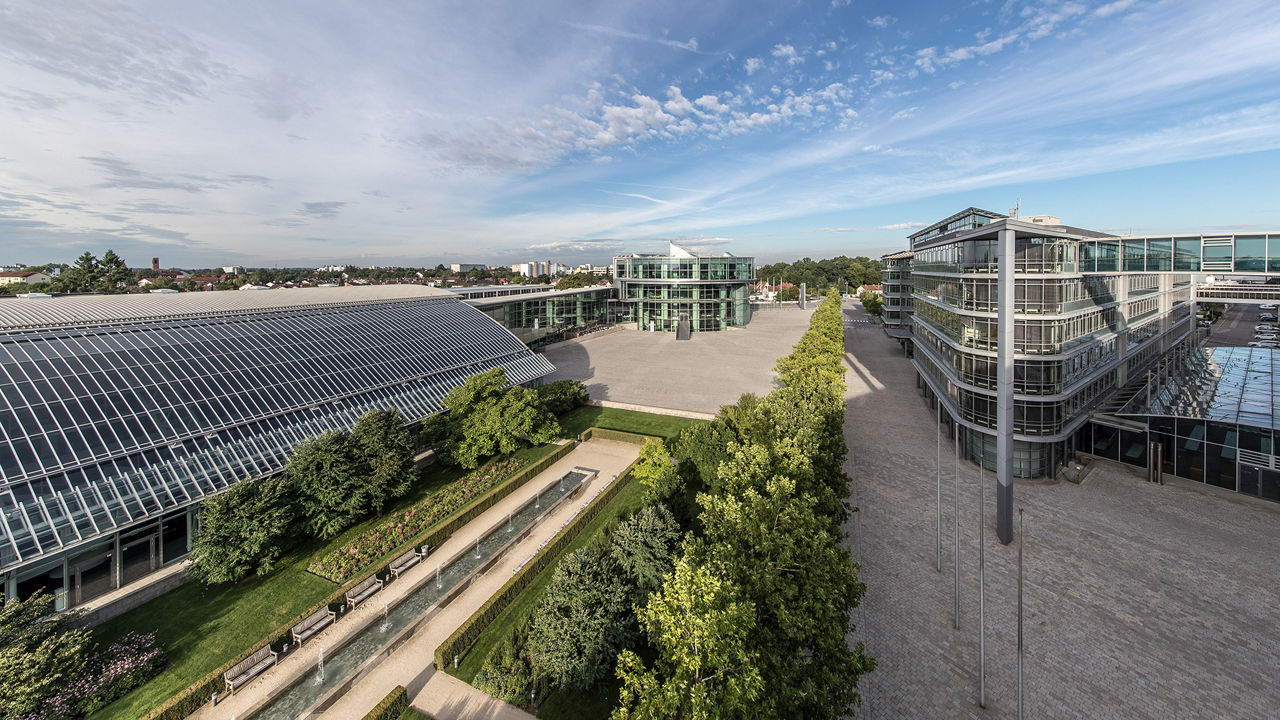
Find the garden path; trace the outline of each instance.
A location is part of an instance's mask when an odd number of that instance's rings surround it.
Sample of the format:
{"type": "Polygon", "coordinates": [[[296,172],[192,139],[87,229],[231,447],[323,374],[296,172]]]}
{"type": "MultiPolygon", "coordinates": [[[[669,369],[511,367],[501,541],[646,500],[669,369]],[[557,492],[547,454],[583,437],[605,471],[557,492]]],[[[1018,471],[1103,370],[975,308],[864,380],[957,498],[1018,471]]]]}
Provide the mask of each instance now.
{"type": "MultiPolygon", "coordinates": [[[[384,661],[363,678],[321,716],[328,718],[360,718],[399,684],[408,688],[412,706],[442,720],[461,718],[532,718],[525,712],[493,698],[432,667],[435,648],[510,579],[514,566],[525,559],[589,498],[604,481],[627,467],[638,455],[639,445],[616,441],[591,438],[465,526],[431,553],[445,558],[473,544],[498,521],[524,503],[543,486],[577,466],[599,470],[599,475],[575,498],[566,502],[527,535],[384,661]]],[[[376,597],[328,628],[233,695],[214,706],[207,705],[190,717],[199,720],[243,717],[282,682],[315,663],[320,648],[330,646],[357,625],[351,619],[381,612],[384,603],[394,605],[436,568],[429,562],[415,566],[376,597]]]]}

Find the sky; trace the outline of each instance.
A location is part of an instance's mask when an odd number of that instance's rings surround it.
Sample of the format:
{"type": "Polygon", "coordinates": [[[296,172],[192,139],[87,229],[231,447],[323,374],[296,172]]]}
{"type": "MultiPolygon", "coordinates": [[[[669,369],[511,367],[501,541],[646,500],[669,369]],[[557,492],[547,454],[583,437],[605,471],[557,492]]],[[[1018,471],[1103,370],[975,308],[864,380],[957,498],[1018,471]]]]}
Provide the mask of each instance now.
{"type": "Polygon", "coordinates": [[[165,267],[506,263],[543,259],[602,263],[617,253],[655,250],[671,239],[700,250],[757,256],[761,261],[880,254],[903,248],[910,232],[967,207],[1059,216],[1069,224],[1116,233],[1280,230],[1280,2],[1163,0],[954,2],[667,0],[427,2],[239,1],[84,2],[0,0],[0,263],[62,261],[112,248],[138,268],[157,255],[165,267]]]}

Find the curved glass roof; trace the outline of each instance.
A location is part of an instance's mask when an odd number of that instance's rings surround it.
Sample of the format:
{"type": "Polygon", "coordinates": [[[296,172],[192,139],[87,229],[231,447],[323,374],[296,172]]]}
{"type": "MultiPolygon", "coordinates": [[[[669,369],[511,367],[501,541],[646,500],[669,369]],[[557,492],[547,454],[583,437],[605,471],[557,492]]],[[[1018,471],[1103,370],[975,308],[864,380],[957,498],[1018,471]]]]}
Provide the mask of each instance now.
{"type": "Polygon", "coordinates": [[[1280,399],[1280,355],[1272,349],[1240,347],[1201,348],[1173,371],[1157,375],[1117,413],[1121,415],[1164,416],[1208,420],[1280,430],[1280,418],[1276,412],[1280,399]]]}
{"type": "Polygon", "coordinates": [[[553,366],[480,311],[455,299],[432,296],[369,297],[354,293],[350,304],[301,304],[257,310],[250,308],[218,309],[213,314],[154,317],[130,321],[114,317],[106,324],[0,330],[0,570],[166,511],[186,506],[243,478],[267,475],[281,470],[293,445],[326,429],[350,427],[360,413],[395,406],[409,422],[439,412],[444,395],[471,374],[502,366],[510,383],[525,383],[554,371],[553,366]]]}

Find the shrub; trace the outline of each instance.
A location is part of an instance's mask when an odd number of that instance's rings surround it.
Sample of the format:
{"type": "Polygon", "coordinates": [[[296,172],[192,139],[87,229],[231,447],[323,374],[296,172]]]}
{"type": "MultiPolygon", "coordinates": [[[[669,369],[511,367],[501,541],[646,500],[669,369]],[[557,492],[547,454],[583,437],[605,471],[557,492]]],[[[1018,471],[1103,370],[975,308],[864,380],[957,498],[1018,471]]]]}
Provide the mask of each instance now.
{"type": "Polygon", "coordinates": [[[264,575],[271,571],[284,550],[293,512],[286,481],[279,478],[240,481],[219,495],[209,498],[202,504],[200,529],[194,540],[188,572],[195,579],[206,584],[224,583],[240,579],[250,574],[264,575]]]}
{"type": "Polygon", "coordinates": [[[566,379],[545,384],[537,388],[538,397],[544,409],[551,414],[559,416],[587,403],[589,396],[585,385],[578,380],[566,379]]]}

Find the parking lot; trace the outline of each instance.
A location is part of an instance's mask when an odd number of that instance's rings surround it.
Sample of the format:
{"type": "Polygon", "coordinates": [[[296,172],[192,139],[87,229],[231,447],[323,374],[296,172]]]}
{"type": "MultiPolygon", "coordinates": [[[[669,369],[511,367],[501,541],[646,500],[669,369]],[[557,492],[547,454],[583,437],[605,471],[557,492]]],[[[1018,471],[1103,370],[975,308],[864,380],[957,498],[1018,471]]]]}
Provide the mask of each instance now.
{"type": "Polygon", "coordinates": [[[1228,306],[1220,319],[1212,324],[1210,335],[1206,345],[1210,347],[1237,346],[1246,346],[1255,339],[1255,326],[1266,323],[1259,320],[1259,315],[1264,312],[1276,312],[1272,310],[1263,310],[1256,305],[1237,304],[1228,306]]]}

